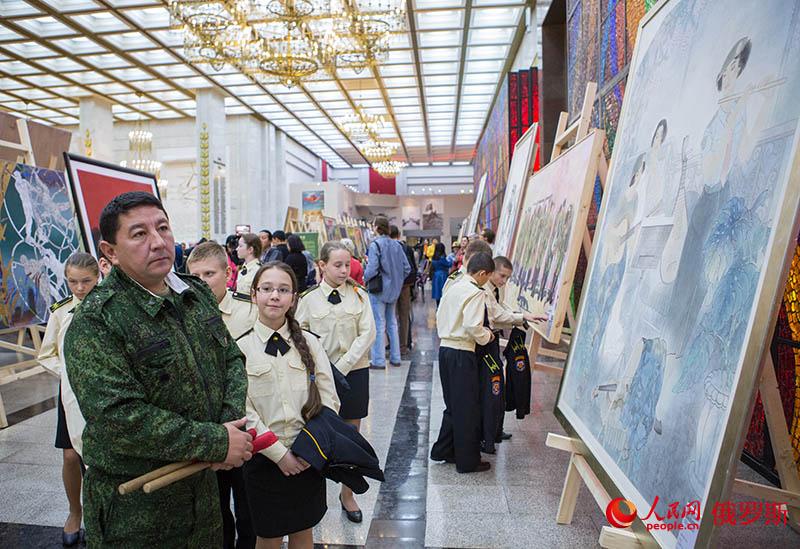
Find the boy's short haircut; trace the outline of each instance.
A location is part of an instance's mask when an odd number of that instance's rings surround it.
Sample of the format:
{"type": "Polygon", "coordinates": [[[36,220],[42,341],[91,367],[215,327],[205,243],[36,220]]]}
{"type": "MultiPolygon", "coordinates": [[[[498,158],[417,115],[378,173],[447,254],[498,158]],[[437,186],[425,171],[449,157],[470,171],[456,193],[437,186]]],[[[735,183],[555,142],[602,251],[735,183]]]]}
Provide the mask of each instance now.
{"type": "Polygon", "coordinates": [[[489,273],[495,272],[495,264],[490,253],[479,251],[471,257],[467,267],[468,274],[475,274],[482,271],[489,273]]]}
{"type": "Polygon", "coordinates": [[[513,271],[513,265],[507,257],[503,256],[496,256],[494,259],[495,269],[504,268],[508,269],[513,271]]]}
{"type": "Polygon", "coordinates": [[[492,253],[491,246],[486,242],[482,240],[473,240],[475,241],[470,241],[465,250],[464,255],[464,260],[468,260],[475,254],[479,252],[486,253],[491,257],[492,253]]]}
{"type": "Polygon", "coordinates": [[[227,255],[224,248],[218,243],[212,241],[208,241],[194,247],[187,260],[187,266],[193,263],[200,261],[212,259],[217,261],[222,269],[227,268],[227,255]]]}

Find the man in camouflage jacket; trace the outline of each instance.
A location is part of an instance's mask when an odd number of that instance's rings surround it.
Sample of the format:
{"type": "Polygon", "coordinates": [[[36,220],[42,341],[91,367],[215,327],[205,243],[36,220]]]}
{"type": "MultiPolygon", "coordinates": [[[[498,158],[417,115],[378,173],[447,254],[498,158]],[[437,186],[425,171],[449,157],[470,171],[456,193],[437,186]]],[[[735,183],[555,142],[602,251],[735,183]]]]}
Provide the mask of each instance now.
{"type": "Polygon", "coordinates": [[[250,458],[250,436],[242,431],[247,381],[241,354],[222,321],[215,298],[202,280],[171,272],[175,246],[166,214],[158,198],[144,193],[126,193],[109,202],[100,218],[101,249],[115,265],[107,279],[86,297],[64,339],[67,370],[87,424],[83,434],[85,463],[88,467],[84,485],[85,520],[88,545],[106,547],[220,547],[223,538],[215,474],[209,469],[149,494],[139,491],[120,496],[118,484],[172,462],[188,460],[214,462],[213,469],[229,469],[250,458]]]}

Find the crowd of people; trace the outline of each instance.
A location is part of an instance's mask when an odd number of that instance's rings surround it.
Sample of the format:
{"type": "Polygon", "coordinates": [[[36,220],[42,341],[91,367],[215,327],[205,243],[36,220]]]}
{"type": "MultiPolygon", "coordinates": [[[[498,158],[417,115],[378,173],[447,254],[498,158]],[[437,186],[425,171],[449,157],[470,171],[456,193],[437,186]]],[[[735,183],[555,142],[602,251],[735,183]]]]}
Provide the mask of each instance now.
{"type": "Polygon", "coordinates": [[[40,360],[61,377],[56,445],[63,450],[63,480],[70,508],[61,539],[67,547],[83,541],[102,546],[278,547],[288,534],[290,547],[313,547],[312,529],[327,511],[325,477],[342,482],[339,500],[346,519],[357,523],[364,520],[355,495],[366,490],[365,476],[383,478],[374,452],[358,430],[369,409],[369,370],[390,367],[398,367],[410,354],[411,304],[420,269],[431,268],[440,344],[440,371],[447,409],[431,459],[453,462],[460,473],[487,469],[478,452],[493,452],[495,443],[503,440],[502,414],[479,400],[486,383],[476,365],[487,356],[500,363],[497,331],[532,319],[505,309],[498,294],[511,270],[506,258],[492,258],[489,233],[457,243],[449,258],[441,242],[422,243],[414,249],[401,240],[398,228],[379,215],[374,222],[376,237],[368,246],[366,258],[356,258],[351,240],[325,242],[316,259],[310,256],[299,237],[279,230],[229,236],[224,245],[204,240],[190,247],[175,244],[168,216],[158,198],[134,191],[115,197],[100,214],[101,265],[90,254],[78,253],[69,258],[64,270],[72,295],[52,306],[40,360]],[[201,463],[209,465],[150,494],[121,490],[120,485],[171,464],[201,463]],[[362,452],[346,452],[324,444],[335,436],[353,440],[362,452]],[[347,465],[347,474],[323,466],[336,458],[347,465]]]}

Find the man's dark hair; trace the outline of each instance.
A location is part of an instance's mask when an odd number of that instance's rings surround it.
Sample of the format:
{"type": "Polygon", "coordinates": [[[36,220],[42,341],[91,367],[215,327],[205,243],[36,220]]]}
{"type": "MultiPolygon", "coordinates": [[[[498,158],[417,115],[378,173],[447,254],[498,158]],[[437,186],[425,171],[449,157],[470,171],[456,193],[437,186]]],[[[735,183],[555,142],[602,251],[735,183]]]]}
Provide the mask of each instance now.
{"type": "Polygon", "coordinates": [[[281,230],[276,230],[272,235],[272,239],[275,240],[285,241],[287,237],[285,232],[281,230]]]}
{"type": "Polygon", "coordinates": [[[490,245],[486,242],[482,240],[475,240],[470,242],[469,243],[464,252],[464,260],[469,259],[475,254],[479,252],[487,253],[491,256],[492,250],[490,245]]]}
{"type": "Polygon", "coordinates": [[[266,229],[263,229],[258,232],[260,233],[265,233],[270,241],[272,238],[272,232],[266,229]]]}
{"type": "Polygon", "coordinates": [[[513,271],[513,265],[507,257],[503,256],[496,256],[494,259],[495,269],[504,268],[508,269],[513,271]]]}
{"type": "Polygon", "coordinates": [[[146,206],[153,206],[159,209],[168,217],[168,215],[162,203],[155,195],[141,191],[133,191],[124,193],[113,198],[103,209],[100,216],[99,223],[100,234],[102,239],[112,244],[116,244],[116,238],[119,227],[119,216],[139,207],[146,206]]]}
{"type": "Polygon", "coordinates": [[[400,235],[400,233],[399,228],[395,225],[390,225],[389,234],[390,238],[394,239],[398,239],[400,235]]]}
{"type": "Polygon", "coordinates": [[[376,231],[379,235],[388,235],[390,231],[389,225],[387,217],[380,215],[375,217],[374,223],[376,231]]]}
{"type": "Polygon", "coordinates": [[[481,271],[484,271],[491,274],[495,269],[495,264],[490,253],[482,252],[477,252],[470,258],[467,269],[468,274],[475,274],[481,271]]]}
{"type": "Polygon", "coordinates": [[[483,230],[483,237],[489,244],[493,244],[495,240],[495,232],[489,228],[487,228],[483,230]]]}

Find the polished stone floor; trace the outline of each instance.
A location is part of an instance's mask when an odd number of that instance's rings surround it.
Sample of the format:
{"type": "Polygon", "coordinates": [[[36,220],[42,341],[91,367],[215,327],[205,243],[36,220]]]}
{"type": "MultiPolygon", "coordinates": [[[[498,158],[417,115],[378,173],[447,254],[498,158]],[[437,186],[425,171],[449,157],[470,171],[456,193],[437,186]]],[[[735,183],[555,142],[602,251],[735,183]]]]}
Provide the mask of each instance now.
{"type": "MultiPolygon", "coordinates": [[[[497,455],[483,457],[493,464],[487,473],[457,474],[453,465],[428,461],[429,448],[437,436],[443,408],[437,361],[438,341],[435,335],[434,312],[430,301],[414,304],[414,353],[398,368],[370,372],[370,416],[363,421],[362,431],[374,447],[384,467],[386,482],[370,481],[370,490],[357,498],[365,519],[358,525],[348,522],[338,504],[339,485],[328,482],[328,512],[313,534],[318,547],[433,548],[455,547],[476,548],[572,548],[597,547],[601,528],[609,523],[585,488],[581,488],[574,520],[571,525],[557,525],[555,518],[569,454],[546,447],[544,442],[548,432],[564,433],[553,413],[559,379],[537,371],[533,374],[532,413],[522,421],[507,413],[505,427],[514,437],[498,446],[497,455]]],[[[0,548],[60,547],[60,530],[68,509],[60,478],[60,452],[53,447],[55,422],[54,397],[58,386],[47,373],[0,387],[8,410],[11,427],[0,431],[0,548]]],[[[800,535],[785,527],[752,526],[722,529],[718,547],[800,547],[800,535]]],[[[737,476],[758,482],[759,477],[741,463],[737,476]]]]}

